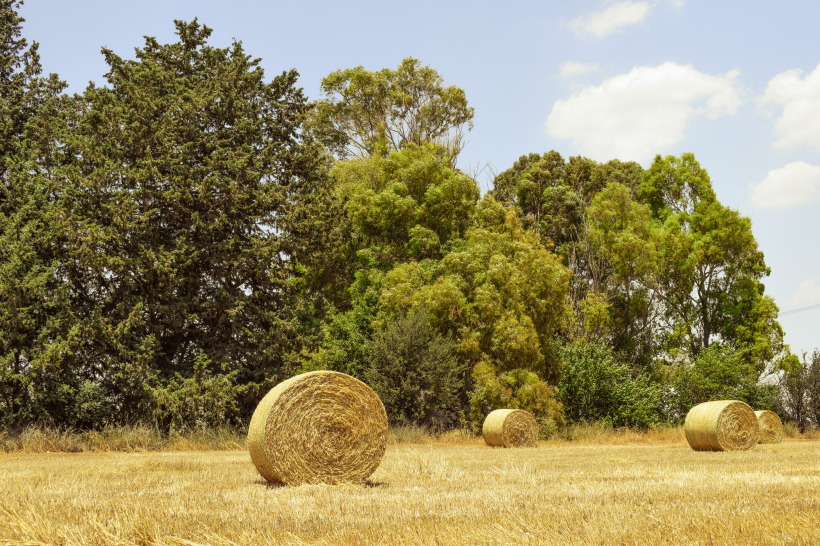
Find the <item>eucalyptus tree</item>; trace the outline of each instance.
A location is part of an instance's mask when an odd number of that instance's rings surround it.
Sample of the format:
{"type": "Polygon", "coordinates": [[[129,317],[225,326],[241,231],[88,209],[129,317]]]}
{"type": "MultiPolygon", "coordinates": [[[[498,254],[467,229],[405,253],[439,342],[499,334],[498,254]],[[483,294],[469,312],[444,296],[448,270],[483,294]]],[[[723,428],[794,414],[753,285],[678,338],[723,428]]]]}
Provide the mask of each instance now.
{"type": "Polygon", "coordinates": [[[708,173],[690,152],[679,156],[656,157],[639,190],[639,199],[649,206],[655,219],[663,225],[659,254],[664,264],[659,280],[664,312],[667,350],[672,352],[682,350],[695,357],[717,340],[743,353],[748,361],[754,362],[760,374],[769,363],[783,356],[783,331],[776,319],[778,310],[772,298],[766,295],[762,280],[771,273],[753,235],[751,219],[718,202],[708,173]]]}
{"type": "Polygon", "coordinates": [[[419,60],[407,57],[395,71],[387,68],[377,71],[369,71],[360,66],[354,68],[334,71],[321,81],[321,90],[326,98],[317,102],[308,127],[310,131],[340,158],[362,158],[374,155],[386,155],[408,144],[420,145],[433,142],[443,145],[453,165],[462,147],[465,131],[471,130],[474,111],[468,104],[464,91],[456,86],[443,86],[443,79],[435,69],[422,65],[419,60]]]}

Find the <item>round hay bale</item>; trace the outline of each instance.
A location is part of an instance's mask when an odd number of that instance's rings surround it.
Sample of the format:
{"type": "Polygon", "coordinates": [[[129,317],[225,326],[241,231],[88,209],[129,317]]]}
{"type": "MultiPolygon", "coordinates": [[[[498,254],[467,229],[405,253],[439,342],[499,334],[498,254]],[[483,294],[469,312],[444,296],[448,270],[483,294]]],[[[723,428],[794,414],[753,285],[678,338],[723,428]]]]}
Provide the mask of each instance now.
{"type": "Polygon", "coordinates": [[[539,431],[539,426],[534,417],[527,411],[515,409],[499,409],[491,412],[486,418],[483,424],[483,438],[488,446],[518,447],[535,447],[539,431]]]}
{"type": "Polygon", "coordinates": [[[783,432],[783,428],[782,423],[778,416],[773,412],[765,410],[755,411],[758,420],[759,434],[758,443],[763,444],[775,444],[782,442],[783,432]]]}
{"type": "Polygon", "coordinates": [[[387,437],[387,417],[382,403],[378,397],[367,385],[348,375],[331,371],[317,371],[298,375],[279,384],[266,395],[255,410],[249,428],[248,443],[252,460],[260,474],[268,481],[291,485],[310,483],[361,483],[377,469],[385,452],[387,437]]]}
{"type": "Polygon", "coordinates": [[[692,449],[699,451],[737,451],[751,449],[757,443],[758,435],[758,420],[753,410],[745,402],[728,400],[708,402],[697,405],[688,412],[684,427],[687,440],[692,449]]]}

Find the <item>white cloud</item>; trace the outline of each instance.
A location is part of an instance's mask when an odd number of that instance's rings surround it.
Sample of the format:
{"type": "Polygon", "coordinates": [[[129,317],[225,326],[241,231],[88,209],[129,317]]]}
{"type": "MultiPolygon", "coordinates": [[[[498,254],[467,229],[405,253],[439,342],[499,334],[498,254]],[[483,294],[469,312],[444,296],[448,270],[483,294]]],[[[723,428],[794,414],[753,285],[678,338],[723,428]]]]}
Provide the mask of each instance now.
{"type": "Polygon", "coordinates": [[[653,4],[643,1],[636,2],[628,0],[614,3],[605,9],[600,11],[576,18],[571,22],[571,26],[578,32],[589,32],[600,39],[623,27],[641,23],[652,8],[653,4]]]}
{"type": "Polygon", "coordinates": [[[801,161],[790,163],[782,168],[771,170],[763,180],[749,186],[752,190],[751,201],[756,207],[783,209],[814,201],[820,199],[820,166],[811,165],[801,161]]]}
{"type": "Polygon", "coordinates": [[[798,69],[786,71],[775,76],[769,81],[763,96],[760,101],[764,105],[773,105],[782,106],[783,110],[775,125],[775,131],[779,138],[772,145],[776,148],[790,148],[805,144],[820,150],[820,64],[813,71],[802,79],[803,71],[798,69]]]}
{"type": "Polygon", "coordinates": [[[586,86],[566,99],[556,101],[546,123],[548,133],[555,138],[572,140],[580,153],[598,160],[614,159],[644,161],[666,150],[683,139],[687,124],[695,115],[704,115],[711,119],[736,112],[741,102],[736,70],[723,75],[709,75],[696,70],[691,66],[667,62],[657,67],[635,67],[628,73],[615,76],[606,80],[600,86],[586,86]]]}
{"type": "Polygon", "coordinates": [[[820,302],[820,278],[810,277],[800,284],[794,295],[786,304],[791,307],[810,305],[814,303],[820,302]]]}
{"type": "Polygon", "coordinates": [[[576,61],[567,61],[560,66],[560,74],[562,77],[571,78],[593,71],[597,70],[598,66],[594,63],[584,63],[576,61]]]}

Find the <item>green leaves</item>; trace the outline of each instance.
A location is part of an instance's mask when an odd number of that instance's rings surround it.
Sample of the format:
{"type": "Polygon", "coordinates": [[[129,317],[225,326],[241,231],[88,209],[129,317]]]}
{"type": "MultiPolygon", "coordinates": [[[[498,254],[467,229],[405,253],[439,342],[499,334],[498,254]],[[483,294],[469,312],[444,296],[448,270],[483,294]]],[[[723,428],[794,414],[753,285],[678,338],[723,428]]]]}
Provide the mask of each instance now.
{"type": "Polygon", "coordinates": [[[463,145],[462,138],[464,126],[472,130],[473,109],[468,106],[464,91],[454,86],[442,87],[443,79],[433,68],[421,66],[420,60],[405,58],[396,70],[385,69],[375,72],[366,71],[363,67],[335,71],[322,80],[321,91],[328,98],[318,102],[307,126],[309,132],[341,158],[356,157],[385,156],[408,145],[420,146],[429,143],[438,143],[446,150],[452,166],[463,145]]]}
{"type": "Polygon", "coordinates": [[[480,362],[473,368],[472,375],[476,385],[470,395],[470,423],[474,433],[479,434],[486,416],[495,409],[522,409],[531,413],[539,424],[540,431],[539,439],[547,439],[564,425],[563,405],[556,400],[556,390],[532,372],[524,369],[514,369],[500,373],[491,365],[485,362],[480,362]]]}
{"type": "Polygon", "coordinates": [[[345,209],[355,229],[356,243],[360,248],[368,247],[382,269],[413,257],[417,259],[440,257],[439,250],[450,241],[462,237],[469,226],[479,193],[476,182],[451,167],[432,144],[422,146],[410,145],[386,158],[377,157],[340,162],[334,166],[332,173],[336,180],[338,195],[346,201],[345,209]]]}
{"type": "Polygon", "coordinates": [[[675,374],[669,384],[666,395],[669,414],[673,420],[682,421],[689,409],[700,403],[715,400],[740,400],[757,409],[768,409],[772,401],[772,390],[774,386],[759,383],[760,375],[755,363],[743,358],[743,354],[721,344],[715,344],[702,351],[694,361],[683,365],[675,374]]]}
{"type": "Polygon", "coordinates": [[[695,357],[718,337],[753,361],[760,373],[782,350],[782,330],[775,320],[776,312],[772,302],[763,297],[760,281],[770,273],[751,230],[751,220],[720,204],[715,197],[708,174],[697,162],[692,154],[683,154],[680,159],[657,157],[639,192],[650,206],[657,220],[664,223],[660,244],[661,258],[666,265],[659,279],[666,315],[674,325],[667,339],[669,351],[685,350],[695,357]]]}
{"type": "Polygon", "coordinates": [[[468,232],[465,240],[444,256],[439,264],[406,264],[397,266],[386,275],[380,299],[380,317],[389,317],[417,308],[424,308],[440,331],[457,333],[460,340],[459,353],[464,362],[471,363],[486,360],[502,370],[517,368],[530,369],[554,378],[557,370],[553,357],[553,337],[562,322],[565,298],[568,292],[569,273],[555,256],[540,245],[536,236],[522,230],[515,215],[509,214],[504,224],[491,229],[475,228],[468,232]]]}
{"type": "MultiPolygon", "coordinates": [[[[0,385],[0,424],[9,426],[40,418],[87,428],[108,421],[152,420],[163,427],[246,419],[266,388],[299,370],[327,367],[368,379],[383,396],[395,422],[456,423],[467,412],[470,368],[476,385],[471,408],[474,422],[501,403],[532,410],[551,427],[559,425],[561,411],[547,382],[561,382],[569,417],[645,426],[656,418],[652,386],[620,361],[662,377],[661,363],[695,362],[708,378],[723,374],[709,349],[718,340],[744,378],[783,358],[785,349],[776,306],[760,282],[769,272],[746,217],[718,203],[708,175],[691,154],[657,159],[646,173],[635,163],[563,157],[555,151],[524,156],[496,178],[493,191],[481,199],[476,181],[454,167],[474,115],[461,88],[445,86],[438,72],[409,57],[395,70],[367,71],[360,67],[333,72],[321,83],[326,99],[309,105],[292,70],[266,80],[261,65],[236,42],[224,49],[209,45],[212,30],[196,22],[175,22],[178,40],[165,45],[150,37],[131,60],[104,48],[108,84],[69,98],[57,76],[41,77],[36,43],[29,48],[20,34],[19,1],[0,2],[0,385]]],[[[691,375],[688,382],[704,392],[714,387],[691,375]]]]}
{"type": "Polygon", "coordinates": [[[459,363],[454,353],[455,344],[450,338],[443,336],[431,328],[424,311],[417,308],[406,315],[393,317],[384,329],[375,333],[372,346],[371,363],[365,374],[366,380],[383,402],[390,421],[395,424],[420,424],[437,429],[448,428],[461,421],[461,399],[464,394],[464,365],[459,363]]]}
{"type": "MultiPolygon", "coordinates": [[[[178,42],[164,45],[149,37],[135,60],[124,60],[108,49],[103,52],[109,65],[108,88],[89,87],[83,96],[84,114],[68,142],[75,156],[62,205],[69,239],[67,277],[77,287],[71,307],[91,328],[83,347],[83,359],[120,405],[120,411],[137,419],[147,417],[145,408],[153,406],[149,394],[183,389],[194,372],[198,355],[208,355],[208,371],[216,384],[266,385],[290,374],[287,353],[299,353],[307,317],[298,314],[311,307],[307,299],[294,303],[319,267],[313,268],[330,231],[324,217],[333,211],[320,149],[298,134],[308,106],[301,90],[295,87],[297,72],[285,72],[266,84],[259,60],[248,56],[238,41],[224,50],[207,45],[211,30],[195,22],[176,22],[178,42]]],[[[253,399],[238,412],[225,413],[235,419],[253,410],[253,399]]]]}
{"type": "Polygon", "coordinates": [[[65,154],[62,144],[72,101],[59,95],[66,86],[56,76],[42,77],[36,43],[29,47],[21,34],[22,19],[17,12],[20,2],[8,1],[0,3],[0,174],[0,426],[16,425],[34,420],[66,422],[76,418],[71,396],[79,387],[78,378],[67,369],[77,342],[78,328],[68,304],[69,287],[61,277],[60,248],[66,241],[61,236],[62,215],[56,205],[61,192],[59,182],[65,154]]]}
{"type": "Polygon", "coordinates": [[[598,339],[587,343],[567,344],[558,351],[565,364],[558,386],[559,397],[563,404],[568,423],[605,421],[614,427],[628,426],[644,428],[660,422],[660,390],[643,376],[632,376],[627,366],[614,360],[610,349],[598,339]]]}
{"type": "Polygon", "coordinates": [[[710,203],[716,200],[709,175],[699,164],[692,153],[684,153],[678,158],[669,155],[665,158],[657,155],[638,190],[641,201],[649,205],[654,215],[664,221],[671,214],[692,214],[700,202],[710,203]]]}

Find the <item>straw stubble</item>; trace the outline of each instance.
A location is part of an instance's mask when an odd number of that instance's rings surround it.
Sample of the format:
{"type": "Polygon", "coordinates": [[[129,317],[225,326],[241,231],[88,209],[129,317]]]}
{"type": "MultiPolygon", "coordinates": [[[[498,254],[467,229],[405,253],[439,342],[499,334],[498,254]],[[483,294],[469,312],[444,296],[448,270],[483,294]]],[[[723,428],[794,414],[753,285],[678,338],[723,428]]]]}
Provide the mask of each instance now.
{"type": "Polygon", "coordinates": [[[385,410],[377,395],[365,384],[345,374],[329,371],[318,371],[298,375],[279,384],[263,398],[253,415],[249,429],[248,443],[252,461],[261,475],[268,481],[290,485],[310,483],[362,483],[378,468],[386,448],[387,422],[385,410]]]}
{"type": "Polygon", "coordinates": [[[684,427],[687,440],[692,449],[699,451],[739,451],[751,449],[758,441],[758,424],[757,417],[752,409],[742,401],[729,400],[708,402],[697,405],[688,412],[684,427]]]}
{"type": "Polygon", "coordinates": [[[538,436],[539,428],[538,424],[532,415],[527,411],[514,409],[500,409],[492,411],[486,418],[483,425],[483,437],[487,445],[497,447],[535,447],[538,436]]]}

